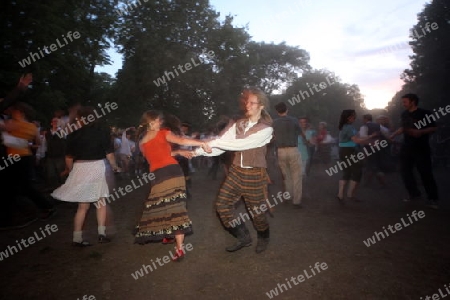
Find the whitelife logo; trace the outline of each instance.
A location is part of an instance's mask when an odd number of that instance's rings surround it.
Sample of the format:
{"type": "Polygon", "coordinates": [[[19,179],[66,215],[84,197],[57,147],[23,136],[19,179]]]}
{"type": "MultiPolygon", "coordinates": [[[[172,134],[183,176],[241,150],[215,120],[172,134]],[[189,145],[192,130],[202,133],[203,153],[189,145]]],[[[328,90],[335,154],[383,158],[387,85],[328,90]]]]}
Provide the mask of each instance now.
{"type": "MultiPolygon", "coordinates": [[[[357,53],[358,56],[363,55],[372,55],[372,54],[376,55],[380,54],[384,55],[392,53],[400,50],[407,49],[411,49],[411,46],[408,41],[404,41],[384,47],[371,50],[364,51],[357,53]]],[[[420,28],[419,32],[420,30],[423,35],[421,35],[417,30],[417,29],[411,31],[410,35],[413,39],[417,40],[431,33],[430,27],[433,30],[437,30],[439,27],[437,23],[435,22],[431,23],[429,22],[425,24],[425,28],[421,27],[420,28]]]]}
{"type": "Polygon", "coordinates": [[[308,274],[308,270],[303,270],[304,275],[301,274],[296,277],[292,276],[289,280],[286,277],[286,284],[282,283],[278,283],[277,288],[273,289],[268,292],[266,292],[266,295],[271,299],[280,294],[284,292],[284,290],[287,291],[292,288],[291,282],[296,285],[297,285],[305,281],[305,276],[307,280],[308,279],[309,279],[318,274],[322,271],[328,269],[328,265],[324,262],[322,263],[316,262],[314,266],[315,267],[309,266],[311,271],[312,275],[308,274]],[[317,274],[316,273],[317,270],[317,274]]]}
{"type": "Polygon", "coordinates": [[[76,123],[69,123],[66,128],[60,130],[56,132],[59,138],[63,138],[73,132],[81,128],[82,127],[81,122],[83,122],[83,126],[93,122],[97,119],[99,119],[107,114],[111,112],[111,110],[115,110],[118,108],[118,104],[116,102],[112,102],[111,105],[108,101],[105,105],[105,109],[102,106],[101,109],[102,115],[98,114],[97,110],[95,108],[94,110],[94,114],[91,114],[86,117],[82,116],[76,123]],[[106,108],[107,112],[105,112],[106,108]]]}
{"type": "Polygon", "coordinates": [[[45,57],[45,55],[48,55],[65,46],[70,43],[66,40],[66,36],[71,42],[81,37],[80,32],[76,31],[72,34],[71,30],[65,35],[67,36],[62,35],[65,44],[62,44],[59,39],[58,37],[56,40],[56,44],[52,44],[48,47],[44,46],[42,50],[39,46],[38,49],[38,53],[36,53],[30,52],[30,55],[26,58],[21,61],[18,62],[22,68],[24,68],[29,65],[33,62],[35,62],[40,59],[45,57]]]}
{"type": "Polygon", "coordinates": [[[2,159],[3,163],[0,162],[0,171],[4,170],[6,168],[11,165],[15,162],[18,162],[21,158],[18,154],[14,154],[14,155],[9,154],[7,157],[8,158],[2,157],[2,159]]]}
{"type": "MultiPolygon", "coordinates": [[[[143,264],[141,269],[138,270],[131,274],[132,278],[136,280],[150,273],[148,271],[152,272],[157,269],[157,265],[155,263],[152,258],[151,263],[153,265],[145,265],[143,264]]],[[[170,262],[172,257],[173,260],[177,258],[176,254],[175,253],[177,252],[172,253],[172,251],[169,251],[169,255],[164,256],[161,260],[161,258],[156,258],[156,261],[160,267],[161,267],[170,262]]],[[[194,246],[190,243],[186,244],[186,245],[182,244],[181,250],[185,256],[187,251],[192,251],[194,246]]],[[[175,251],[177,251],[177,247],[174,247],[175,251]]]]}
{"type": "MultiPolygon", "coordinates": [[[[142,4],[140,0],[138,0],[134,2],[129,1],[128,3],[122,3],[123,5],[117,9],[116,8],[116,13],[117,13],[119,17],[123,16],[128,13],[132,12],[134,9],[138,8],[138,6],[142,5],[142,4]]],[[[145,3],[149,1],[150,0],[143,0],[145,3]]]]}
{"type": "Polygon", "coordinates": [[[77,300],[96,300],[96,297],[92,295],[88,296],[89,295],[85,295],[81,298],[77,298],[77,300]]]}
{"type": "Polygon", "coordinates": [[[371,152],[368,151],[367,147],[364,147],[364,153],[362,152],[357,153],[357,155],[351,154],[350,158],[346,157],[345,156],[347,163],[346,165],[345,161],[340,161],[333,167],[331,167],[327,170],[324,171],[330,176],[339,172],[339,168],[341,171],[345,168],[349,167],[353,164],[350,160],[350,159],[355,163],[362,160],[367,157],[370,156],[377,151],[381,151],[380,144],[382,148],[384,148],[388,146],[388,142],[386,140],[382,140],[381,143],[379,140],[375,141],[374,146],[370,145],[371,152]],[[372,148],[375,147],[376,149],[372,148]]]}
{"type": "Polygon", "coordinates": [[[439,300],[444,298],[450,295],[450,290],[448,285],[446,284],[444,284],[445,289],[447,293],[448,294],[443,293],[443,292],[440,287],[439,290],[438,288],[439,294],[436,293],[431,296],[427,295],[424,297],[426,298],[420,297],[420,299],[429,300],[439,300]]]}
{"type": "Polygon", "coordinates": [[[425,24],[425,28],[424,29],[421,25],[420,27],[421,31],[422,31],[423,35],[421,35],[417,32],[416,28],[415,30],[411,30],[411,34],[413,38],[418,40],[419,39],[427,35],[427,31],[429,33],[431,33],[430,27],[432,30],[436,30],[440,28],[439,27],[437,23],[435,22],[432,23],[428,22],[425,24]]]}
{"type": "MultiPolygon", "coordinates": [[[[140,185],[136,185],[133,178],[133,180],[131,180],[132,185],[130,184],[124,187],[119,187],[117,190],[114,188],[112,193],[106,198],[108,199],[103,198],[97,202],[94,203],[94,206],[98,209],[103,206],[107,204],[109,204],[122,196],[124,196],[128,194],[126,193],[131,193],[132,191],[141,187],[145,185],[144,184],[141,179],[139,175],[136,179],[139,181],[140,185]],[[123,190],[125,190],[125,194],[124,192],[123,190]],[[120,195],[118,193],[119,191],[120,195]]],[[[143,173],[142,178],[145,182],[147,185],[149,182],[149,180],[152,181],[156,178],[155,177],[154,173],[143,173]]]]}
{"type": "Polygon", "coordinates": [[[211,50],[207,52],[206,53],[207,49],[203,49],[201,54],[197,57],[199,62],[197,63],[194,58],[191,58],[191,62],[188,62],[184,64],[184,66],[180,64],[176,67],[177,66],[173,66],[173,72],[169,71],[165,71],[163,76],[159,77],[158,79],[153,81],[156,86],[158,87],[162,85],[166,84],[166,77],[168,82],[172,79],[174,79],[179,76],[181,75],[178,71],[178,70],[183,74],[190,70],[194,67],[201,66],[199,65],[204,64],[213,59],[215,55],[214,51],[211,50]]]}
{"type": "MultiPolygon", "coordinates": [[[[259,207],[255,206],[251,209],[249,211],[251,218],[254,218],[256,214],[257,215],[264,213],[265,213],[269,207],[269,209],[274,207],[278,204],[277,200],[273,194],[272,197],[273,201],[274,199],[274,204],[272,205],[269,200],[270,199],[266,199],[266,203],[261,204],[259,207]]],[[[229,222],[230,226],[234,228],[235,227],[246,221],[246,218],[249,222],[250,218],[250,217],[248,213],[240,213],[239,217],[234,219],[233,220],[229,222]]],[[[278,192],[277,196],[281,204],[282,202],[283,204],[283,198],[286,200],[291,198],[290,193],[288,192],[278,192]]]]}
{"type": "Polygon", "coordinates": [[[16,240],[16,246],[7,246],[7,250],[0,252],[0,261],[2,261],[10,256],[11,256],[23,250],[33,244],[56,232],[58,231],[58,228],[56,224],[51,225],[47,224],[44,229],[40,228],[40,232],[34,232],[34,235],[25,239],[21,239],[21,241],[16,240]]]}
{"type": "MultiPolygon", "coordinates": [[[[432,114],[427,114],[425,118],[414,123],[415,127],[420,130],[420,129],[425,127],[433,121],[434,122],[435,122],[441,118],[441,117],[436,110],[437,109],[433,109],[434,113],[434,115],[432,114]]],[[[450,105],[447,105],[445,108],[441,107],[437,110],[440,112],[442,116],[446,116],[449,112],[450,114],[450,105]],[[444,111],[445,109],[445,113],[444,111]]]]}
{"type": "MultiPolygon", "coordinates": [[[[369,246],[374,245],[378,241],[376,240],[381,241],[380,236],[383,240],[384,239],[389,236],[388,230],[383,226],[384,235],[383,232],[377,232],[375,231],[373,236],[362,242],[368,247],[371,247],[369,246]]],[[[402,223],[396,223],[394,226],[390,225],[388,227],[389,230],[392,234],[397,232],[406,227],[410,226],[413,222],[410,215],[408,213],[407,216],[410,223],[405,222],[404,218],[400,218],[402,223]],[[393,229],[395,226],[395,230],[393,229]]],[[[413,211],[411,214],[413,219],[417,222],[420,218],[421,219],[425,217],[425,212],[423,211],[418,211],[420,212],[413,211]]]]}
{"type": "Polygon", "coordinates": [[[300,90],[298,94],[294,96],[290,99],[288,101],[291,105],[292,106],[301,102],[301,101],[314,95],[313,87],[316,92],[318,93],[324,90],[330,86],[335,84],[337,82],[333,81],[335,82],[332,81],[333,77],[332,76],[328,76],[327,75],[326,80],[328,82],[328,86],[325,82],[322,82],[318,85],[314,83],[312,85],[312,89],[308,84],[309,92],[310,90],[311,96],[308,92],[308,91],[304,91],[300,90]],[[320,87],[319,89],[317,88],[320,87]],[[301,100],[300,98],[301,95],[301,100]]]}

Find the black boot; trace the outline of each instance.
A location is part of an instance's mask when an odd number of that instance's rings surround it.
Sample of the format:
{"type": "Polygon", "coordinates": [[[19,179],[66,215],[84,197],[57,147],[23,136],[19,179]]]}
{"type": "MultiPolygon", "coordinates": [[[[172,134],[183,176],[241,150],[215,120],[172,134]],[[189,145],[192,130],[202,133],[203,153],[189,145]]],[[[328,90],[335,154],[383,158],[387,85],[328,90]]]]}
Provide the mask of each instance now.
{"type": "Polygon", "coordinates": [[[269,242],[270,235],[270,231],[269,228],[264,231],[258,231],[257,234],[257,243],[256,250],[255,248],[256,253],[260,253],[266,250],[267,246],[269,242]]]}
{"type": "Polygon", "coordinates": [[[241,248],[251,246],[252,242],[252,240],[248,230],[245,225],[246,224],[241,224],[237,226],[229,229],[232,234],[238,239],[236,243],[232,246],[226,248],[226,251],[230,252],[234,252],[241,249],[241,248]]]}

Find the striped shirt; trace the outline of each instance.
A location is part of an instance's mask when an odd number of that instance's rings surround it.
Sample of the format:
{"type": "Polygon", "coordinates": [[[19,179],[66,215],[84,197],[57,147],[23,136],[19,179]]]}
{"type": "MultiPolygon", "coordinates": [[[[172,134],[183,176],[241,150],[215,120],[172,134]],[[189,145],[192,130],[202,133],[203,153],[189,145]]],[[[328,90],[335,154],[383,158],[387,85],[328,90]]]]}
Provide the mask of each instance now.
{"type": "MultiPolygon", "coordinates": [[[[16,129],[9,132],[10,135],[19,138],[26,140],[31,140],[35,139],[38,130],[35,124],[29,122],[16,120],[11,120],[11,121],[16,129]]],[[[20,156],[31,156],[32,153],[28,145],[26,147],[20,148],[15,148],[7,147],[7,153],[11,155],[15,155],[16,154],[20,156]]]]}

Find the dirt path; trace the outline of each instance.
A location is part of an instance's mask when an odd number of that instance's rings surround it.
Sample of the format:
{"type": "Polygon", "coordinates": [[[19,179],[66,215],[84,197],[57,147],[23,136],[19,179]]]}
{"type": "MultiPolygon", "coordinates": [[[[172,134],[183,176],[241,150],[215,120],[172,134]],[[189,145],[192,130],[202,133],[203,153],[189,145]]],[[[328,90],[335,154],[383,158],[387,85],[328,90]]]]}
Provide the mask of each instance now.
{"type": "MultiPolygon", "coordinates": [[[[62,203],[58,205],[58,214],[51,220],[39,222],[20,230],[0,232],[0,251],[6,250],[7,246],[16,245],[16,240],[33,236],[48,224],[55,224],[59,230],[0,262],[0,299],[81,299],[84,295],[102,299],[269,299],[270,290],[282,287],[284,292],[271,296],[276,299],[416,299],[444,291],[444,285],[450,283],[450,261],[449,192],[448,179],[450,171],[441,169],[436,171],[442,198],[441,209],[437,211],[425,209],[422,203],[403,203],[400,198],[404,195],[398,173],[389,175],[390,187],[385,189],[363,188],[358,192],[364,202],[339,205],[334,198],[339,175],[328,177],[321,166],[314,166],[313,176],[305,182],[306,197],[303,209],[294,209],[290,203],[284,202],[275,207],[274,218],[270,218],[272,236],[268,250],[261,254],[255,254],[256,233],[250,225],[255,244],[235,253],[225,253],[224,248],[235,240],[224,231],[215,215],[213,204],[220,182],[208,179],[204,170],[193,175],[193,200],[189,202],[189,213],[194,225],[194,234],[184,241],[193,246],[182,263],[157,264],[157,260],[167,256],[174,247],[155,244],[142,246],[133,244],[132,229],[143,200],[147,194],[147,187],[142,187],[112,203],[116,224],[113,242],[82,249],[70,247],[74,205],[62,203]],[[402,222],[401,217],[407,223],[402,229],[368,247],[362,242],[391,225],[402,222]],[[135,280],[132,275],[144,265],[151,265],[153,260],[157,268],[135,280]],[[414,211],[424,211],[426,217],[410,222],[407,218],[414,211]],[[318,262],[328,267],[313,275],[311,269],[318,262]],[[301,274],[305,275],[304,282],[298,283],[301,274]]],[[[89,240],[95,243],[96,235],[95,212],[91,209],[86,226],[89,240]]],[[[279,192],[279,178],[275,174],[269,195],[279,192]]],[[[120,181],[118,186],[126,186],[128,181],[120,181]]]]}

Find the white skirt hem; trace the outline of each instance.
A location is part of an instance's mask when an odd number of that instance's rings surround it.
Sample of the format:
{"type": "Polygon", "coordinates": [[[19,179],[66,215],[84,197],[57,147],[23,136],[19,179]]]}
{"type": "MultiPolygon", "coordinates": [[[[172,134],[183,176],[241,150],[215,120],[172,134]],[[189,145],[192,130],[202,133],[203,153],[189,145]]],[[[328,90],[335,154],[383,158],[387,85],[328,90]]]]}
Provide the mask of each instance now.
{"type": "Polygon", "coordinates": [[[75,162],[71,171],[65,183],[54,191],[51,195],[54,198],[61,201],[70,202],[87,202],[91,203],[96,202],[101,198],[106,198],[111,194],[114,184],[114,175],[109,164],[106,160],[99,160],[95,161],[91,161],[75,162]]]}

